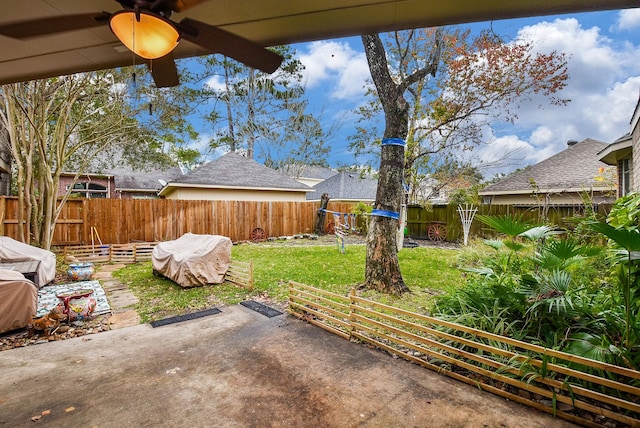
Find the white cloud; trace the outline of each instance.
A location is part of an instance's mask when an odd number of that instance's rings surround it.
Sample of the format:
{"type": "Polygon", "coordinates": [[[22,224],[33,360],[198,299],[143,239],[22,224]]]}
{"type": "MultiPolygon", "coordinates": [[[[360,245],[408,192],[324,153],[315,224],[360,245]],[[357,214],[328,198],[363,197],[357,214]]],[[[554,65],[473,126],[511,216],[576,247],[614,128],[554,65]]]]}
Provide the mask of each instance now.
{"type": "Polygon", "coordinates": [[[206,80],[203,86],[208,89],[218,92],[223,92],[227,89],[222,78],[222,76],[215,75],[206,80]]]}
{"type": "Polygon", "coordinates": [[[364,93],[363,86],[370,75],[368,65],[364,53],[355,51],[346,41],[337,41],[321,41],[310,43],[305,46],[308,51],[299,55],[299,59],[305,67],[304,73],[304,81],[308,89],[313,89],[321,85],[326,87],[330,84],[336,85],[324,93],[334,98],[345,99],[353,97],[361,97],[364,93]]]}
{"type": "Polygon", "coordinates": [[[618,30],[622,31],[635,29],[640,28],[640,8],[631,9],[621,10],[618,14],[618,20],[614,26],[614,30],[618,30]]]}
{"type": "Polygon", "coordinates": [[[196,140],[191,140],[188,144],[188,148],[199,151],[201,153],[207,153],[209,150],[209,144],[212,137],[212,134],[201,133],[196,140]]]}
{"type": "Polygon", "coordinates": [[[553,51],[564,52],[570,55],[568,61],[569,81],[560,96],[572,100],[567,106],[547,106],[540,108],[544,101],[541,97],[525,103],[517,113],[518,118],[512,131],[503,129],[503,134],[490,145],[496,145],[496,152],[502,151],[500,144],[506,144],[501,140],[526,142],[534,151],[524,152],[523,165],[541,161],[566,148],[567,141],[593,138],[609,143],[629,131],[629,122],[638,99],[640,88],[640,62],[636,61],[640,54],[640,46],[611,39],[602,35],[599,27],[583,28],[575,18],[568,18],[522,27],[517,37],[533,41],[536,51],[547,53],[553,51]]]}

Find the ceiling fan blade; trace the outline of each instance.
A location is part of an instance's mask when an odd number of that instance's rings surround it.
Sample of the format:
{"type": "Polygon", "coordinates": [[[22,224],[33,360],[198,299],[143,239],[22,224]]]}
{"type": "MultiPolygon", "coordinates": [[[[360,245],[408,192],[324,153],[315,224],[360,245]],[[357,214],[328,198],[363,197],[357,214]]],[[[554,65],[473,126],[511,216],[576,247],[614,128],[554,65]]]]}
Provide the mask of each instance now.
{"type": "Polygon", "coordinates": [[[179,22],[178,26],[182,33],[182,38],[205,48],[214,53],[219,53],[239,61],[250,67],[258,69],[266,73],[272,73],[279,67],[283,60],[283,57],[251,41],[226,31],[199,21],[186,18],[179,22]]]}
{"type": "Polygon", "coordinates": [[[181,12],[195,6],[200,3],[208,0],[168,0],[167,4],[170,9],[176,12],[181,12]]]}
{"type": "Polygon", "coordinates": [[[156,86],[158,88],[178,86],[179,82],[177,68],[172,55],[168,54],[160,58],[152,60],[149,65],[150,70],[156,86]]]}
{"type": "Polygon", "coordinates": [[[108,23],[111,14],[106,12],[93,13],[70,15],[63,15],[13,23],[0,25],[0,34],[17,39],[26,39],[54,34],[59,33],[84,29],[100,26],[108,23]]]}

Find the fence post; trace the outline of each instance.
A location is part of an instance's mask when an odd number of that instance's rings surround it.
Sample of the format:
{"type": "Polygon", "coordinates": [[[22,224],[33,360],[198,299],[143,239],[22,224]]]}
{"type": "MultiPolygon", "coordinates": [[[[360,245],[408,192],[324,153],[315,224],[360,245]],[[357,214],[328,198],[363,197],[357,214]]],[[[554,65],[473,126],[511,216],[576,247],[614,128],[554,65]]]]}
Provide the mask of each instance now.
{"type": "Polygon", "coordinates": [[[81,240],[80,245],[86,245],[89,240],[89,235],[87,230],[89,221],[89,200],[84,198],[83,197],[82,202],[82,219],[81,236],[82,236],[81,240]]]}
{"type": "Polygon", "coordinates": [[[350,295],[350,301],[349,324],[349,340],[353,339],[353,335],[355,328],[355,321],[354,317],[356,306],[354,297],[356,296],[356,291],[355,287],[351,288],[350,295]]]}

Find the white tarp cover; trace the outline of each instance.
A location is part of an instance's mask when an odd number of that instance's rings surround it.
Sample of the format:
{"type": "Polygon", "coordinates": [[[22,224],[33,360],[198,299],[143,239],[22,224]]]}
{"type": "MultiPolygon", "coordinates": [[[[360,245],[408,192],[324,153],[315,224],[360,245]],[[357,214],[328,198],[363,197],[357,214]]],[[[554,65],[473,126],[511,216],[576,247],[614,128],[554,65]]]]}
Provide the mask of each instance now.
{"type": "Polygon", "coordinates": [[[14,271],[0,269],[0,333],[26,327],[36,315],[38,294],[38,289],[34,283],[26,279],[21,273],[14,271]]]}
{"type": "Polygon", "coordinates": [[[156,245],[152,253],[152,259],[153,269],[162,275],[172,280],[183,287],[190,287],[222,283],[230,263],[232,243],[230,238],[217,235],[204,235],[188,233],[175,240],[163,242],[156,245]]]}
{"type": "Polygon", "coordinates": [[[13,262],[19,262],[35,260],[41,261],[37,269],[38,279],[38,287],[42,287],[54,280],[56,272],[56,259],[55,254],[50,251],[32,246],[5,236],[0,236],[0,262],[4,263],[13,262]]]}

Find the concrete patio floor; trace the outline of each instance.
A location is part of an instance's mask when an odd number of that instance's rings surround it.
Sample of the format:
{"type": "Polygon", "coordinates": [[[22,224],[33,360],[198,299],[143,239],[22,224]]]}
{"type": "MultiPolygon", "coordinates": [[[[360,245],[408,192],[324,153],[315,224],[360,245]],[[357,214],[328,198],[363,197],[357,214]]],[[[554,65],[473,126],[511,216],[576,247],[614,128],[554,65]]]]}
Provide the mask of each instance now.
{"type": "Polygon", "coordinates": [[[568,427],[573,425],[474,388],[363,345],[350,342],[287,315],[269,318],[241,306],[221,307],[221,313],[203,318],[155,328],[145,324],[72,339],[0,352],[0,426],[16,427],[221,427],[568,427]]]}

